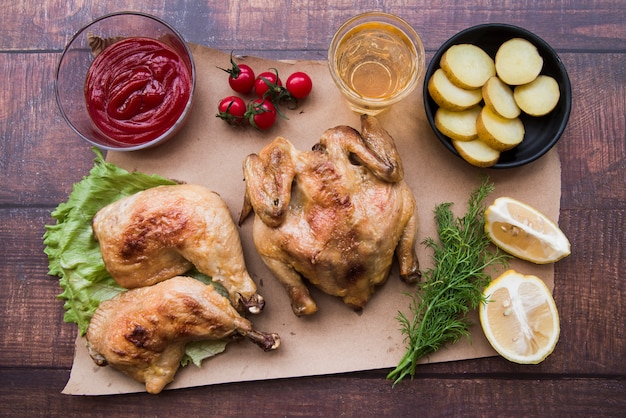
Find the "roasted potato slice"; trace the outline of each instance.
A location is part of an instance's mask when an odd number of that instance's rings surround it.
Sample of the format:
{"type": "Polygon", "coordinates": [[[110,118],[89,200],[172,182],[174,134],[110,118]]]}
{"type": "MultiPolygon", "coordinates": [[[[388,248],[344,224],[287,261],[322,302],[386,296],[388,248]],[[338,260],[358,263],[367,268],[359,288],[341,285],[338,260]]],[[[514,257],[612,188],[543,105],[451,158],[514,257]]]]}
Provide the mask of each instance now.
{"type": "Polygon", "coordinates": [[[553,78],[546,75],[539,75],[536,79],[529,83],[515,87],[513,94],[516,104],[526,113],[532,116],[542,116],[551,112],[556,106],[560,98],[560,92],[558,82],[553,78]]]}
{"type": "Polygon", "coordinates": [[[503,118],[492,111],[487,107],[483,107],[477,119],[477,126],[478,138],[497,151],[505,151],[513,148],[521,143],[524,137],[525,129],[521,119],[517,118],[511,119],[503,118]]]}
{"type": "Polygon", "coordinates": [[[501,80],[507,84],[515,86],[525,84],[534,80],[539,74],[543,66],[543,59],[534,45],[529,41],[522,38],[514,38],[505,42],[501,45],[496,53],[495,62],[496,73],[501,80]]]}
{"type": "Polygon", "coordinates": [[[500,152],[492,148],[479,139],[476,139],[471,141],[459,141],[453,140],[452,143],[454,147],[462,158],[472,165],[479,167],[489,167],[494,165],[499,160],[500,152]]]}
{"type": "Polygon", "coordinates": [[[440,107],[435,114],[435,124],[441,133],[452,139],[462,141],[469,141],[477,138],[478,135],[476,125],[477,118],[481,110],[480,106],[476,105],[466,110],[460,111],[450,111],[440,107]]]}
{"type": "Polygon", "coordinates": [[[439,68],[432,75],[428,83],[428,89],[429,93],[433,99],[439,106],[452,111],[458,111],[467,109],[479,103],[482,99],[482,94],[481,89],[468,90],[458,87],[449,80],[441,68],[439,68]]]}
{"type": "Polygon", "coordinates": [[[513,95],[513,89],[496,76],[489,79],[482,89],[482,93],[485,104],[487,106],[495,113],[502,117],[510,119],[517,118],[521,113],[520,108],[516,102],[513,95]]]}
{"type": "Polygon", "coordinates": [[[441,67],[451,82],[459,87],[466,89],[474,89],[481,88],[489,78],[496,74],[494,62],[492,58],[481,48],[475,45],[469,44],[458,44],[450,47],[442,56],[440,62],[441,67]]]}

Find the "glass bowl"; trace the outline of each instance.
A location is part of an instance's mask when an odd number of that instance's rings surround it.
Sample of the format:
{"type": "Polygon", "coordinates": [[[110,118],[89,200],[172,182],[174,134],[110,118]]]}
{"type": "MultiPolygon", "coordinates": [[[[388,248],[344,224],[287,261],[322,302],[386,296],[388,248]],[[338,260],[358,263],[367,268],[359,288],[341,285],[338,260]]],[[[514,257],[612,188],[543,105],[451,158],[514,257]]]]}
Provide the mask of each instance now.
{"type": "Polygon", "coordinates": [[[63,51],[56,70],[54,87],[56,100],[61,113],[66,122],[79,136],[90,144],[106,150],[129,151],[152,147],[171,139],[184,125],[191,111],[196,79],[195,65],[191,52],[182,36],[170,25],[156,17],[136,12],[118,12],[99,17],[79,30],[71,39],[63,51]],[[110,134],[106,134],[96,126],[87,108],[86,89],[86,81],[89,70],[96,56],[101,50],[117,41],[129,38],[147,38],[158,41],[174,51],[182,63],[185,73],[184,81],[189,83],[189,96],[179,109],[180,114],[169,120],[158,136],[141,141],[122,141],[110,134]]]}

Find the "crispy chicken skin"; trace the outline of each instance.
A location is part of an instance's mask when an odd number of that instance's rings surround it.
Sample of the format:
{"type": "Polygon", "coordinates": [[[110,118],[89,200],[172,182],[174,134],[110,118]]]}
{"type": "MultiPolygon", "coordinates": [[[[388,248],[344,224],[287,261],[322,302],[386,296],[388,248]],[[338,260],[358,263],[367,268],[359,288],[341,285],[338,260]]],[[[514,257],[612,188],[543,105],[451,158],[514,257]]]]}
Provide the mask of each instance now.
{"type": "Polygon", "coordinates": [[[247,271],[238,231],[227,207],[219,195],[201,186],[181,184],[155,187],[116,201],[97,212],[92,221],[94,236],[99,243],[106,268],[119,285],[126,288],[132,288],[148,286],[186,272],[193,266],[224,286],[229,293],[231,301],[238,310],[246,309],[252,313],[260,313],[264,304],[263,298],[257,294],[257,288],[247,271]]]}
{"type": "Polygon", "coordinates": [[[227,299],[215,290],[213,285],[207,285],[191,277],[177,276],[151,286],[133,289],[120,294],[110,300],[102,302],[90,321],[86,336],[89,353],[95,363],[101,366],[110,366],[145,384],[147,392],[155,394],[160,392],[174,377],[185,351],[185,344],[191,341],[221,339],[237,335],[245,336],[267,351],[276,349],[280,344],[279,335],[259,332],[254,329],[250,321],[240,316],[227,299]]]}
{"type": "Polygon", "coordinates": [[[362,134],[352,128],[341,126],[327,130],[310,152],[300,152],[286,139],[278,137],[257,154],[250,154],[244,161],[245,196],[239,224],[254,210],[253,239],[258,252],[266,265],[283,285],[290,298],[293,311],[297,316],[313,314],[318,309],[304,282],[303,277],[327,294],[340,297],[348,305],[356,309],[364,307],[377,287],[386,281],[395,255],[398,260],[401,278],[408,282],[416,282],[420,274],[415,250],[417,214],[414,196],[404,181],[402,164],[393,140],[374,117],[362,116],[362,134]]]}

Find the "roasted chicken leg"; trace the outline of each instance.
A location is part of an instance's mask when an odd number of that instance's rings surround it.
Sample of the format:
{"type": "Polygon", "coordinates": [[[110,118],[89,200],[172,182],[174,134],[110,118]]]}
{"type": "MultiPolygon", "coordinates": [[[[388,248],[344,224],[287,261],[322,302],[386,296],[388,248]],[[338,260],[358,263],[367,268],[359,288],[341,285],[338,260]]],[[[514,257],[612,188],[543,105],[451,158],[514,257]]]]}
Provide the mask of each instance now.
{"type": "Polygon", "coordinates": [[[347,304],[355,308],[363,308],[377,287],[387,279],[395,253],[398,261],[401,278],[408,282],[415,282],[419,276],[419,266],[415,251],[417,214],[414,196],[403,179],[403,168],[394,141],[374,117],[362,116],[362,134],[351,127],[341,126],[327,130],[310,152],[300,152],[286,139],[278,137],[257,154],[251,154],[244,161],[245,196],[240,223],[254,210],[253,238],[257,250],[266,265],[280,281],[289,295],[294,313],[299,316],[315,313],[317,307],[303,281],[303,277],[326,293],[340,297],[347,304]]]}
{"type": "Polygon", "coordinates": [[[172,185],[152,188],[119,200],[99,210],[92,220],[94,236],[99,243],[106,268],[119,285],[126,288],[132,288],[148,286],[186,272],[193,266],[224,286],[229,293],[231,301],[238,310],[246,309],[252,313],[260,313],[264,304],[263,298],[257,293],[257,288],[247,271],[237,228],[226,205],[219,195],[203,187],[195,185],[172,185]]]}
{"type": "Polygon", "coordinates": [[[267,351],[276,349],[280,344],[280,336],[256,331],[250,321],[240,316],[227,299],[210,286],[190,277],[178,276],[151,286],[129,290],[101,303],[90,321],[86,337],[90,356],[100,366],[108,365],[127,374],[136,380],[145,383],[148,393],[159,393],[174,377],[184,353],[186,342],[202,340],[222,339],[235,335],[245,336],[267,351]]]}

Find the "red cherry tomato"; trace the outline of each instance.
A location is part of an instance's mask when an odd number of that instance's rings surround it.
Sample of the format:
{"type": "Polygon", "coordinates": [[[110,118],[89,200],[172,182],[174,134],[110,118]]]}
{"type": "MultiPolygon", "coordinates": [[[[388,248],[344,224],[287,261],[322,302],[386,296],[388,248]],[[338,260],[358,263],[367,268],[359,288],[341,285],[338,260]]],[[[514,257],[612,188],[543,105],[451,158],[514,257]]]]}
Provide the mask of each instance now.
{"type": "Polygon", "coordinates": [[[233,90],[241,94],[246,94],[250,92],[254,86],[255,81],[256,79],[255,74],[251,67],[245,64],[238,64],[233,60],[232,53],[230,58],[231,66],[230,70],[218,67],[229,74],[229,84],[233,90]]]}
{"type": "Polygon", "coordinates": [[[224,120],[231,125],[240,125],[244,123],[247,109],[246,103],[240,97],[234,96],[229,96],[224,98],[219,102],[218,109],[218,113],[216,116],[224,120]]]}
{"type": "Polygon", "coordinates": [[[246,113],[247,118],[250,124],[259,130],[265,130],[269,129],[274,125],[277,115],[277,111],[275,107],[269,99],[260,98],[255,100],[254,100],[248,105],[248,109],[246,113]]]}
{"type": "Polygon", "coordinates": [[[244,64],[240,64],[237,66],[239,70],[238,73],[232,73],[229,77],[228,81],[232,89],[237,92],[242,94],[246,94],[250,92],[254,86],[256,78],[254,72],[250,66],[244,64]]]}
{"type": "Polygon", "coordinates": [[[278,75],[277,71],[274,72],[268,71],[259,74],[256,78],[254,85],[254,89],[257,96],[261,98],[265,97],[269,97],[270,99],[280,93],[282,89],[282,82],[278,75]]]}
{"type": "Polygon", "coordinates": [[[310,77],[306,73],[302,72],[295,72],[289,76],[285,84],[287,90],[294,98],[299,99],[303,99],[307,97],[310,93],[312,89],[312,81],[310,77]]]}

